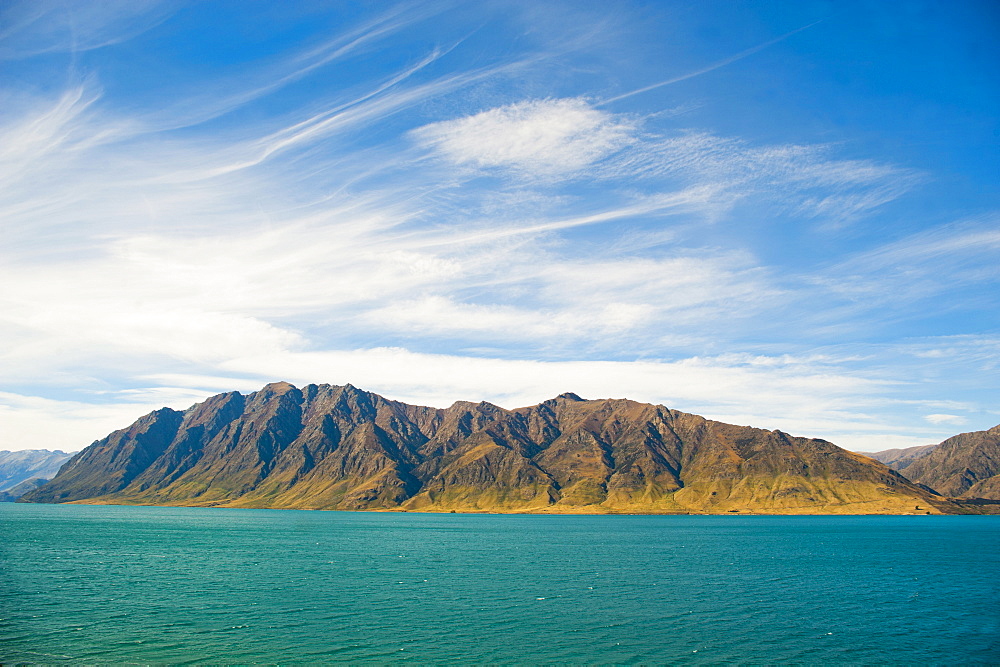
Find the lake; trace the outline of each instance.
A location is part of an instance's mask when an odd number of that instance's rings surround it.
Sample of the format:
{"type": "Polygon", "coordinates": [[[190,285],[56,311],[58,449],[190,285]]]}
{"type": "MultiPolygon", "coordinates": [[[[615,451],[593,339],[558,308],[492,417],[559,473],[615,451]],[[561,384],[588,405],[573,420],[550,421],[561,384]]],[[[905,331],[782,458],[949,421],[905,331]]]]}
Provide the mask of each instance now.
{"type": "Polygon", "coordinates": [[[1000,516],[799,517],[743,516],[552,516],[383,513],[13,504],[0,504],[0,662],[231,663],[427,662],[442,663],[821,663],[957,664],[1000,663],[1000,516]]]}

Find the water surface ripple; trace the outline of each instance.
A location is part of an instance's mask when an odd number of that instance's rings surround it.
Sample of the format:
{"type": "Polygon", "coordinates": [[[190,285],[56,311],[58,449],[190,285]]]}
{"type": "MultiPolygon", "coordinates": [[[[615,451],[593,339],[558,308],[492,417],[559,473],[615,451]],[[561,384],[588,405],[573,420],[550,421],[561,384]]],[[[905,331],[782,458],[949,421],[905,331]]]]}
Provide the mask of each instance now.
{"type": "Polygon", "coordinates": [[[1000,662],[1000,517],[917,517],[545,516],[327,512],[137,507],[0,504],[0,662],[227,663],[306,663],[331,662],[677,664],[766,663],[964,664],[1000,662]]]}

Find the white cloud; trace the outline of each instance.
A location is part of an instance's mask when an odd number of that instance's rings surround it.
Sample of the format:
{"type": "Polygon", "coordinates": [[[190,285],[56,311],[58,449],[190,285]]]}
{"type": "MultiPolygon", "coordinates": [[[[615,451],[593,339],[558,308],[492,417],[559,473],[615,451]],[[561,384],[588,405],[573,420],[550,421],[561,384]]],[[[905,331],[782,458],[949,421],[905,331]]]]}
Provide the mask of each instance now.
{"type": "Polygon", "coordinates": [[[254,391],[268,381],[287,380],[301,386],[311,383],[352,384],[395,400],[443,408],[458,400],[487,400],[508,408],[531,405],[569,390],[588,398],[624,398],[653,403],[727,422],[783,431],[799,436],[820,437],[855,451],[872,451],[939,442],[952,434],[957,414],[922,428],[911,422],[886,420],[881,405],[898,402],[899,383],[850,368],[849,360],[817,354],[802,357],[734,354],[673,360],[621,361],[544,361],[420,353],[401,348],[369,348],[339,351],[279,351],[247,354],[237,348],[229,359],[212,366],[225,375],[162,373],[139,379],[152,382],[146,387],[102,392],[99,403],[49,399],[14,393],[0,394],[0,415],[4,422],[0,449],[41,448],[75,450],[135,420],[138,416],[164,405],[180,410],[217,392],[235,390],[254,391]]]}
{"type": "Polygon", "coordinates": [[[103,397],[107,403],[91,400],[59,400],[0,391],[0,420],[4,427],[0,434],[0,450],[44,449],[70,451],[80,450],[114,431],[128,426],[142,415],[165,406],[183,409],[208,397],[212,393],[168,388],[153,388],[138,392],[121,392],[112,397],[103,397]]]}
{"type": "Polygon", "coordinates": [[[626,119],[594,108],[583,98],[533,100],[491,109],[459,119],[433,123],[414,130],[411,135],[421,144],[436,151],[455,164],[480,168],[501,168],[524,174],[540,176],[560,176],[574,173],[634,142],[635,125],[626,119]]]}
{"type": "Polygon", "coordinates": [[[593,349],[613,349],[638,343],[637,349],[648,349],[648,339],[667,335],[690,335],[723,316],[733,329],[781,295],[749,258],[737,254],[704,252],[663,259],[629,258],[584,261],[567,259],[553,252],[520,248],[513,252],[462,249],[461,282],[446,281],[433,285],[436,293],[426,294],[429,284],[419,290],[424,294],[415,298],[404,292],[398,293],[405,298],[389,298],[361,314],[358,321],[381,331],[391,331],[406,337],[428,335],[453,339],[472,337],[481,342],[502,341],[553,348],[584,344],[593,349]],[[464,300],[460,294],[472,291],[477,301],[464,300]]]}
{"type": "Polygon", "coordinates": [[[475,335],[482,342],[493,340],[516,341],[523,345],[533,339],[550,344],[555,340],[566,342],[589,338],[595,335],[611,335],[627,331],[648,322],[651,308],[642,304],[602,303],[589,308],[582,308],[575,304],[565,307],[554,307],[550,310],[499,305],[466,304],[441,296],[432,296],[417,300],[393,302],[384,307],[369,311],[362,317],[363,321],[379,329],[395,331],[403,335],[433,334],[438,336],[475,335]]]}
{"type": "MultiPolygon", "coordinates": [[[[800,221],[850,221],[873,212],[919,182],[919,173],[870,160],[838,160],[831,146],[762,145],[705,131],[678,132],[653,118],[610,113],[582,97],[528,100],[454,119],[456,106],[504,94],[505,78],[545,59],[539,54],[506,55],[477,69],[456,69],[445,40],[372,82],[352,70],[350,89],[333,88],[279,119],[266,112],[297,104],[295,93],[226,124],[219,116],[331,66],[377,49],[443,5],[386,14],[302,52],[265,60],[219,86],[200,80],[174,85],[158,105],[126,113],[95,84],[100,73],[48,99],[6,89],[0,128],[0,373],[7,389],[3,438],[34,446],[31,423],[47,446],[76,447],[57,438],[97,438],[164,402],[180,409],[211,392],[253,389],[269,380],[352,383],[396,398],[446,405],[456,399],[488,398],[509,406],[531,403],[570,389],[592,397],[614,395],[659,402],[715,417],[856,444],[901,432],[935,442],[949,423],[921,419],[929,411],[980,418],[990,387],[984,376],[998,367],[996,342],[932,340],[892,368],[882,350],[855,364],[856,349],[840,355],[813,354],[811,319],[818,311],[856,340],[858,310],[835,308],[829,296],[864,304],[869,329],[893,301],[915,303],[958,285],[982,285],[996,280],[996,218],[911,237],[809,276],[782,276],[747,249],[736,204],[761,201],[800,221]],[[32,402],[28,383],[70,394],[78,401],[32,402]],[[938,381],[947,375],[966,400],[949,402],[938,381]],[[107,390],[88,408],[86,390],[107,390]],[[754,325],[771,337],[744,335],[754,325]]],[[[83,49],[111,43],[144,27],[143,6],[111,1],[76,10],[83,49]]],[[[3,29],[6,49],[39,35],[37,50],[56,51],[67,24],[47,1],[3,29]]],[[[55,90],[64,71],[36,90],[55,90]]],[[[981,290],[982,313],[996,300],[981,290]]],[[[781,233],[761,218],[760,229],[781,233]]]]}
{"type": "Polygon", "coordinates": [[[938,424],[961,425],[967,422],[966,418],[958,415],[946,414],[930,414],[924,416],[924,419],[929,422],[936,425],[938,424]]]}

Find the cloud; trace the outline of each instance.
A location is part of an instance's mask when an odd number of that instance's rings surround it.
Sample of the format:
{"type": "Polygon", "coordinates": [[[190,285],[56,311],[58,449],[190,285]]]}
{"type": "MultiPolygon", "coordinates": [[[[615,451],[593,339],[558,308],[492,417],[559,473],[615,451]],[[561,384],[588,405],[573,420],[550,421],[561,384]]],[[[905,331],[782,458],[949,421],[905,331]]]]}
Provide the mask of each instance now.
{"type": "Polygon", "coordinates": [[[710,200],[702,203],[702,210],[717,217],[741,200],[753,199],[765,201],[791,215],[822,221],[825,225],[841,226],[855,221],[902,196],[925,178],[917,171],[870,161],[832,158],[832,147],[821,145],[775,145],[755,146],[738,138],[721,137],[705,131],[685,130],[671,136],[640,129],[646,120],[605,111],[582,98],[531,100],[495,108],[462,118],[428,124],[409,132],[418,144],[453,165],[477,173],[497,173],[552,180],[562,178],[634,182],[644,178],[648,186],[685,187],[713,192],[710,200]]]}
{"type": "Polygon", "coordinates": [[[299,383],[316,381],[318,376],[331,383],[350,383],[403,400],[446,406],[456,400],[490,400],[507,407],[532,404],[571,389],[588,398],[623,397],[666,404],[675,408],[690,409],[697,404],[705,414],[734,415],[734,410],[755,412],[767,406],[768,419],[757,425],[790,424],[818,409],[814,398],[819,390],[826,396],[824,412],[832,424],[849,413],[844,408],[858,406],[850,397],[878,393],[888,387],[883,383],[852,374],[835,372],[835,364],[791,358],[736,355],[688,358],[676,361],[542,361],[420,353],[397,347],[359,349],[348,351],[308,351],[236,356],[220,366],[228,372],[270,376],[299,383]]]}
{"type": "MultiPolygon", "coordinates": [[[[690,186],[628,194],[617,208],[584,203],[583,212],[566,216],[572,196],[550,211],[442,220],[432,226],[422,223],[439,212],[435,199],[417,196],[437,174],[418,174],[355,193],[339,190],[300,204],[296,150],[315,150],[349,125],[315,127],[334,115],[316,116],[261,139],[190,141],[144,134],[140,124],[104,113],[94,89],[78,88],[8,126],[8,180],[18,185],[0,197],[11,239],[0,281],[19,287],[4,294],[0,326],[7,344],[2,357],[6,382],[25,383],[42,374],[47,382],[103,383],[116,376],[131,386],[162,379],[142,400],[124,390],[117,396],[130,409],[153,407],[157,395],[176,404],[225,388],[218,379],[190,387],[186,376],[350,382],[397,397],[436,404],[481,396],[510,406],[537,401],[569,389],[593,396],[618,395],[658,402],[724,419],[835,438],[857,425],[856,443],[889,427],[875,423],[858,397],[886,387],[856,374],[769,357],[690,357],[675,362],[617,361],[661,356],[673,344],[706,350],[706,338],[721,347],[738,338],[742,323],[787,301],[788,294],[750,252],[685,246],[683,234],[662,224],[670,216],[683,219],[718,203],[737,184],[806,182],[812,187],[855,187],[890,175],[871,164],[826,163],[807,149],[755,149],[709,136],[687,137],[661,156],[663,173],[687,174],[690,186]],[[645,219],[658,221],[654,253],[627,233],[596,254],[559,242],[562,233],[645,219]],[[349,346],[374,337],[395,346],[405,340],[424,349],[472,350],[506,344],[502,359],[487,351],[452,354],[349,346]],[[284,137],[295,141],[250,167],[239,167],[240,160],[284,137]],[[573,361],[525,361],[538,351],[573,361]],[[839,395],[845,397],[838,409],[816,405],[839,395]]],[[[890,257],[946,257],[979,247],[993,237],[983,230],[967,239],[924,238],[872,257],[866,270],[890,257]]],[[[342,167],[328,161],[324,183],[347,173],[404,174],[409,155],[383,162],[384,154],[346,153],[342,167]]],[[[356,109],[361,126],[436,89],[432,84],[402,92],[398,101],[361,101],[356,109]]],[[[612,166],[613,148],[574,163],[612,166]]],[[[52,406],[54,424],[72,424],[52,406]]],[[[491,168],[518,169],[516,161],[491,168]]],[[[572,154],[575,137],[562,146],[572,154]]]]}
{"type": "Polygon", "coordinates": [[[392,331],[406,337],[429,335],[438,337],[475,336],[479,343],[506,341],[526,345],[533,339],[542,345],[552,346],[558,341],[564,344],[589,339],[594,336],[620,334],[648,322],[650,314],[648,307],[638,304],[600,303],[590,308],[528,308],[499,304],[462,303],[444,296],[430,296],[423,299],[392,302],[381,308],[367,312],[361,317],[365,323],[375,328],[392,331]]]}
{"type": "MultiPolygon", "coordinates": [[[[246,63],[240,63],[240,76],[235,77],[229,72],[200,87],[211,93],[189,92],[164,108],[151,111],[144,116],[144,123],[161,131],[198,125],[238,109],[296,83],[316,71],[356,57],[375,47],[382,41],[441,11],[441,6],[430,3],[421,7],[399,5],[358,26],[328,38],[316,45],[273,61],[255,62],[249,68],[246,63]]],[[[379,85],[369,89],[358,97],[350,97],[320,115],[329,116],[383,93],[428,66],[450,50],[436,48],[418,62],[389,77],[379,85]]]]}
{"type": "MultiPolygon", "coordinates": [[[[131,379],[145,384],[136,388],[88,392],[73,400],[54,400],[11,391],[0,395],[0,414],[5,422],[0,448],[42,447],[75,450],[163,405],[180,410],[213,394],[231,390],[254,391],[268,381],[287,380],[300,386],[311,383],[353,384],[389,398],[443,408],[458,400],[487,400],[508,408],[531,405],[571,389],[586,398],[626,398],[659,404],[726,422],[780,430],[801,436],[820,437],[855,451],[871,451],[938,442],[951,435],[962,416],[949,414],[947,420],[925,419],[931,426],[921,427],[907,420],[885,420],[884,406],[912,402],[914,409],[924,409],[927,401],[900,401],[898,393],[906,387],[897,380],[881,376],[865,365],[855,367],[857,359],[822,353],[805,356],[732,353],[665,360],[616,361],[579,359],[548,361],[416,352],[400,347],[373,347],[348,350],[283,350],[259,351],[234,348],[229,358],[212,366],[218,374],[158,373],[131,379]]],[[[952,403],[951,409],[976,409],[952,403]]]]}
{"type": "Polygon", "coordinates": [[[76,52],[96,49],[127,40],[145,32],[169,17],[174,11],[164,0],[107,0],[97,3],[75,2],[71,0],[37,0],[21,1],[13,0],[4,4],[0,12],[0,60],[16,60],[47,53],[71,51],[76,52]]]}
{"type": "Polygon", "coordinates": [[[958,415],[944,414],[931,414],[923,416],[925,420],[935,425],[939,424],[960,425],[964,424],[968,421],[966,418],[958,415]]]}
{"type": "Polygon", "coordinates": [[[436,122],[413,130],[411,134],[418,143],[457,165],[483,169],[496,168],[522,175],[550,177],[570,175],[633,143],[636,126],[624,118],[596,109],[582,98],[531,100],[495,108],[454,120],[436,122]]]}
{"type": "MultiPolygon", "coordinates": [[[[8,447],[31,442],[31,420],[53,425],[48,439],[98,437],[164,402],[179,409],[215,391],[255,388],[269,380],[352,383],[398,398],[444,406],[456,399],[487,398],[508,406],[531,403],[570,389],[592,397],[623,395],[729,420],[855,443],[899,433],[934,442],[948,425],[922,419],[932,411],[983,419],[988,374],[1000,361],[990,337],[880,347],[855,343],[885,321],[959,304],[988,313],[997,304],[986,287],[996,279],[996,217],[917,234],[844,258],[837,227],[878,213],[925,177],[915,171],[872,159],[843,159],[841,145],[768,144],[678,124],[680,116],[615,114],[578,87],[558,98],[531,98],[530,91],[555,90],[539,73],[560,68],[606,30],[593,23],[566,29],[578,39],[550,39],[536,52],[511,39],[496,54],[482,41],[467,49],[445,4],[389,11],[321,36],[307,46],[262,57],[221,82],[203,71],[161,81],[153,69],[143,93],[125,102],[113,73],[114,52],[76,55],[90,67],[45,71],[47,59],[32,61],[44,83],[5,91],[0,126],[0,373],[6,394],[8,447]],[[757,225],[762,235],[781,235],[788,220],[830,242],[830,264],[787,273],[798,248],[747,244],[747,226],[757,225]],[[451,24],[427,33],[428,16],[447,16],[451,24]],[[943,299],[962,286],[975,290],[975,298],[943,299]],[[834,353],[817,347],[834,338],[843,344],[834,353]],[[947,374],[953,395],[938,389],[947,374]]],[[[0,47],[52,52],[111,45],[160,20],[161,7],[111,2],[75,10],[79,41],[73,46],[59,3],[18,4],[0,47]]]]}
{"type": "Polygon", "coordinates": [[[933,307],[940,310],[996,308],[994,293],[984,291],[977,297],[968,296],[958,300],[940,300],[941,296],[971,286],[983,286],[1000,282],[1000,267],[995,260],[1000,246],[1000,219],[994,214],[935,227],[857,254],[831,267],[817,278],[831,293],[848,300],[860,308],[890,308],[897,311],[931,299],[937,299],[933,307]]]}
{"type": "MultiPolygon", "coordinates": [[[[994,255],[1000,247],[1000,218],[994,215],[984,217],[936,227],[932,229],[920,232],[862,254],[850,262],[849,266],[865,269],[883,269],[902,270],[921,265],[934,270],[946,267],[959,270],[971,260],[978,260],[994,255]]],[[[978,279],[982,277],[978,272],[961,276],[967,279],[978,279]]]]}
{"type": "MultiPolygon", "coordinates": [[[[803,436],[821,437],[852,449],[875,451],[900,444],[899,432],[920,433],[913,425],[887,422],[876,412],[879,401],[891,402],[899,384],[850,367],[837,358],[732,354],[664,360],[617,361],[589,360],[544,361],[420,353],[397,347],[338,351],[292,352],[266,356],[234,358],[222,365],[228,372],[261,374],[298,383],[315,382],[317,377],[336,384],[349,383],[406,402],[444,407],[456,400],[487,400],[508,408],[530,405],[570,390],[586,398],[616,397],[656,403],[726,422],[780,430],[803,436]]],[[[940,429],[927,428],[926,435],[908,435],[907,444],[942,440],[940,429]]]]}
{"type": "Polygon", "coordinates": [[[137,392],[121,392],[111,396],[99,397],[91,395],[84,400],[62,400],[0,391],[0,420],[5,425],[0,438],[0,449],[16,450],[27,449],[41,449],[77,451],[118,429],[125,428],[142,415],[165,406],[183,409],[208,397],[212,393],[170,388],[152,388],[137,392]]]}
{"type": "Polygon", "coordinates": [[[819,23],[814,22],[784,34],[776,38],[742,51],[732,56],[716,62],[700,69],[643,87],[602,101],[602,105],[609,104],[662,87],[687,80],[713,71],[743,59],[763,50],[819,23]]]}
{"type": "Polygon", "coordinates": [[[740,200],[763,200],[771,206],[801,218],[823,220],[826,224],[841,225],[853,222],[901,196],[921,181],[923,176],[915,171],[865,160],[844,160],[831,157],[831,147],[820,145],[773,145],[755,146],[744,140],[717,136],[709,132],[689,130],[671,136],[645,137],[643,143],[619,154],[599,166],[598,172],[601,178],[637,179],[677,179],[686,184],[712,185],[717,192],[717,211],[727,210],[740,200]]]}

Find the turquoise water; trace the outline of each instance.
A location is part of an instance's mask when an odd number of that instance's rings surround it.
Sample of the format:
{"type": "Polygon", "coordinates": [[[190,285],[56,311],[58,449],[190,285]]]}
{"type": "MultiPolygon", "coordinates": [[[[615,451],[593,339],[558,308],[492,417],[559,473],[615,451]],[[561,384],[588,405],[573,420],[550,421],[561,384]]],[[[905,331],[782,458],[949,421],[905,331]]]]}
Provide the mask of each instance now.
{"type": "Polygon", "coordinates": [[[1000,517],[775,517],[442,515],[2,504],[0,508],[0,662],[325,663],[329,662],[570,663],[823,663],[958,664],[1000,662],[1000,517]]]}

